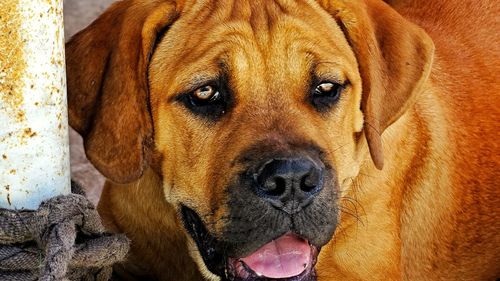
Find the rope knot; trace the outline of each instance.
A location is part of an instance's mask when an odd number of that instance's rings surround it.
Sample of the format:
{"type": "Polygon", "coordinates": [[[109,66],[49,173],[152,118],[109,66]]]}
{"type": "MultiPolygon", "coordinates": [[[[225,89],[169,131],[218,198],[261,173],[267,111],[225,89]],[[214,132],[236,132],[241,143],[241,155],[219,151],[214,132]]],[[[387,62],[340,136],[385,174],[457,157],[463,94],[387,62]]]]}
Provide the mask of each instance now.
{"type": "MultiPolygon", "coordinates": [[[[71,194],[66,196],[60,196],[44,201],[36,211],[0,209],[0,280],[25,281],[37,280],[42,281],[77,280],[87,280],[106,281],[111,278],[112,270],[112,265],[123,260],[128,252],[129,248],[129,242],[125,235],[118,234],[114,235],[106,233],[96,209],[83,195],[71,194]]],[[[79,190],[79,187],[73,184],[73,189],[79,190]]]]}

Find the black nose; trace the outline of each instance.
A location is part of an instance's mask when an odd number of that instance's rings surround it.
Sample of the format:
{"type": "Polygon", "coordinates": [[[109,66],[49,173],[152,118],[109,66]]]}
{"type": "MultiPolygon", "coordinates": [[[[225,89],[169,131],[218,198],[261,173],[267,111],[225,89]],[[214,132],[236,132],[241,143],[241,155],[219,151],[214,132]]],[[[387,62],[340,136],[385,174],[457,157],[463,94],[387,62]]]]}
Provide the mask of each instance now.
{"type": "Polygon", "coordinates": [[[267,162],[259,168],[257,173],[254,176],[257,194],[263,199],[270,202],[274,206],[288,213],[292,214],[299,211],[310,203],[323,187],[323,180],[324,166],[321,162],[316,163],[308,159],[301,158],[297,159],[274,159],[267,162]]]}

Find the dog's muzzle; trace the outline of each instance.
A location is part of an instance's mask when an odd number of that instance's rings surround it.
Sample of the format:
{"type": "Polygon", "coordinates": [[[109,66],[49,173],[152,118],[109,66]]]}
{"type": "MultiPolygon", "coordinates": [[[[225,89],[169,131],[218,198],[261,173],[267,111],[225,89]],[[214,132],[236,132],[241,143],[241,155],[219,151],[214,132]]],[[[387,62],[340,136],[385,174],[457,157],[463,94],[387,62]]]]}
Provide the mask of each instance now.
{"type": "Polygon", "coordinates": [[[247,168],[227,190],[228,194],[226,226],[221,234],[210,233],[198,214],[193,210],[186,207],[182,208],[183,221],[188,231],[196,243],[208,269],[225,280],[262,280],[305,281],[316,280],[314,267],[321,247],[328,243],[336,229],[338,212],[337,203],[337,184],[334,170],[323,162],[318,154],[307,152],[302,153],[274,155],[270,157],[247,160],[247,168]]]}

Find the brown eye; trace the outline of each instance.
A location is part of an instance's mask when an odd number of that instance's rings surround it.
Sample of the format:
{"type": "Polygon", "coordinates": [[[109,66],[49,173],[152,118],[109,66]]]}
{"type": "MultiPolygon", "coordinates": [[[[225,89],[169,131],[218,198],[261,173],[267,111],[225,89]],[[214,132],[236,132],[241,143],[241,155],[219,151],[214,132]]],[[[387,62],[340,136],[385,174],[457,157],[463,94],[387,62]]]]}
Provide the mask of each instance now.
{"type": "Polygon", "coordinates": [[[324,82],[326,83],[322,83],[316,87],[316,91],[315,89],[316,94],[321,95],[326,95],[330,96],[335,95],[338,93],[338,88],[339,90],[340,86],[341,85],[329,82],[324,82]]]}
{"type": "Polygon", "coordinates": [[[312,92],[311,101],[314,107],[320,112],[325,111],[332,107],[339,99],[342,92],[345,86],[337,83],[331,82],[322,82],[314,88],[312,92]]]}
{"type": "Polygon", "coordinates": [[[193,87],[189,92],[180,93],[177,97],[177,101],[181,102],[183,106],[196,115],[210,121],[216,121],[227,113],[233,101],[227,82],[222,76],[220,78],[205,82],[204,84],[198,84],[204,86],[197,86],[198,88],[193,87]]]}
{"type": "Polygon", "coordinates": [[[194,91],[193,94],[194,98],[198,99],[200,101],[211,101],[217,98],[219,94],[219,93],[215,88],[215,87],[207,85],[208,86],[204,86],[194,91]]]}
{"type": "Polygon", "coordinates": [[[184,104],[187,108],[191,110],[195,114],[214,119],[220,117],[226,112],[228,104],[227,96],[216,86],[212,84],[203,86],[189,93],[181,95],[179,98],[184,104]]]}

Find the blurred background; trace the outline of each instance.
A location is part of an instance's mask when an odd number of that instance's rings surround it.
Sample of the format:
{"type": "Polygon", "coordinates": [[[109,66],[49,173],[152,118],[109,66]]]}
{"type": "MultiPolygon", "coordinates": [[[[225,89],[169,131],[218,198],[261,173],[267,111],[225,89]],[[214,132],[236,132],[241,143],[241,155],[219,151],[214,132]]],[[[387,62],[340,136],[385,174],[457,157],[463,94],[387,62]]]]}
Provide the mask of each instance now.
{"type": "MultiPolygon", "coordinates": [[[[82,139],[75,131],[71,130],[70,135],[71,163],[71,168],[72,178],[82,186],[86,191],[89,198],[92,202],[97,203],[99,199],[104,181],[102,176],[87,160],[84,153],[82,139]]],[[[64,0],[65,37],[67,41],[76,33],[87,26],[105,10],[114,0],[64,0]]]]}

